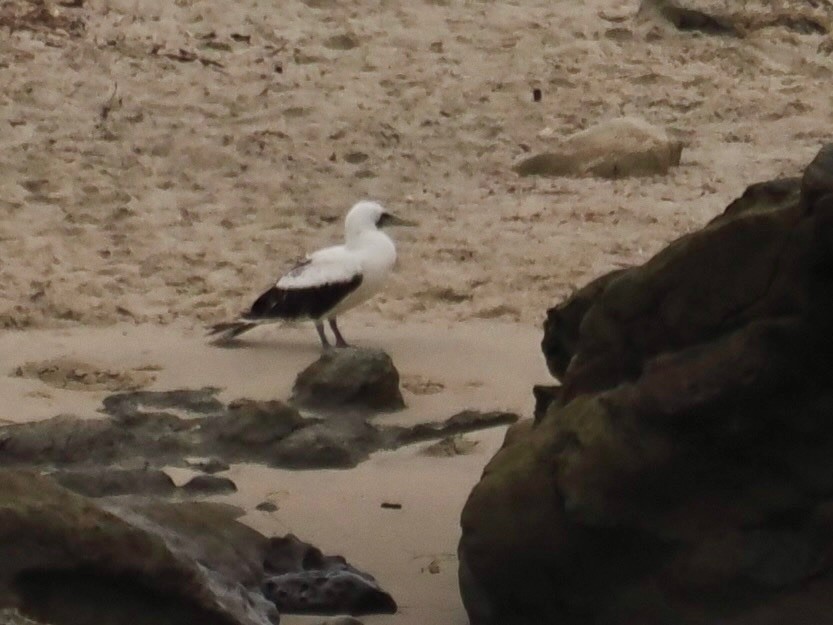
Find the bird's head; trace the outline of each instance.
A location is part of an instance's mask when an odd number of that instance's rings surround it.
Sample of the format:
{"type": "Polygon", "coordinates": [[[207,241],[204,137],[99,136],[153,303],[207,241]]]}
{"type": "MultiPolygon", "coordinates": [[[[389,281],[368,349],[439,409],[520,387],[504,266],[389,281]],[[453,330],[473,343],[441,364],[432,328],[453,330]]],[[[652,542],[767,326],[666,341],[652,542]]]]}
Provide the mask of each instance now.
{"type": "Polygon", "coordinates": [[[346,216],[345,227],[348,234],[357,234],[367,230],[371,230],[388,226],[415,226],[415,223],[401,218],[394,215],[385,209],[380,203],[372,201],[360,201],[353,206],[346,216]]]}

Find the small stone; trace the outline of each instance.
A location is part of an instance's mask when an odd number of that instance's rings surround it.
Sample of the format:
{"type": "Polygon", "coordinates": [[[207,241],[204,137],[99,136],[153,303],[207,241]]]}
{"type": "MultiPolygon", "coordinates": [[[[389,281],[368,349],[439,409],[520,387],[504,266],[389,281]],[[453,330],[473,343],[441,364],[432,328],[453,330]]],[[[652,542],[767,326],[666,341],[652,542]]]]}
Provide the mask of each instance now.
{"type": "Polygon", "coordinates": [[[446,437],[439,441],[424,448],[421,453],[426,456],[441,457],[452,457],[460,455],[466,455],[472,453],[479,442],[468,440],[459,435],[446,437]]]}
{"type": "Polygon", "coordinates": [[[211,474],[222,472],[227,470],[230,468],[228,464],[218,458],[213,457],[211,458],[186,458],[185,462],[188,467],[201,471],[204,473],[211,474]]]}
{"type": "Polygon", "coordinates": [[[427,569],[430,574],[437,574],[441,571],[440,570],[439,562],[435,559],[436,560],[432,560],[427,569]]]}
{"type": "Polygon", "coordinates": [[[191,494],[213,495],[218,494],[225,494],[238,491],[233,481],[227,478],[208,475],[200,475],[193,478],[182,487],[183,490],[191,494]]]}
{"type": "Polygon", "coordinates": [[[256,510],[266,512],[274,512],[278,510],[278,506],[274,503],[270,501],[265,501],[260,503],[256,506],[256,510]]]}

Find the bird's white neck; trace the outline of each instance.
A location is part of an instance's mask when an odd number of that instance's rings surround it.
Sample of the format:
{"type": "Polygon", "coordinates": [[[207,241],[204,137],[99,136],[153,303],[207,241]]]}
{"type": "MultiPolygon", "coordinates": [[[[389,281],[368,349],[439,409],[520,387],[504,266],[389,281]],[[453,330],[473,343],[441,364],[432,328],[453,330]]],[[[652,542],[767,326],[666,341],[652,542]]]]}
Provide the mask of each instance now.
{"type": "Polygon", "coordinates": [[[364,262],[388,270],[393,266],[396,260],[396,250],[394,242],[387,234],[374,228],[351,234],[346,237],[345,247],[349,250],[359,253],[364,258],[364,262]]]}
{"type": "Polygon", "coordinates": [[[345,243],[346,247],[353,249],[370,245],[378,244],[382,241],[386,241],[392,244],[392,241],[388,235],[374,226],[370,227],[365,226],[361,228],[347,228],[345,234],[345,243]]]}
{"type": "Polygon", "coordinates": [[[379,234],[386,236],[382,232],[377,229],[375,225],[359,224],[348,222],[345,229],[345,242],[349,247],[355,242],[360,241],[368,235],[379,234]]]}

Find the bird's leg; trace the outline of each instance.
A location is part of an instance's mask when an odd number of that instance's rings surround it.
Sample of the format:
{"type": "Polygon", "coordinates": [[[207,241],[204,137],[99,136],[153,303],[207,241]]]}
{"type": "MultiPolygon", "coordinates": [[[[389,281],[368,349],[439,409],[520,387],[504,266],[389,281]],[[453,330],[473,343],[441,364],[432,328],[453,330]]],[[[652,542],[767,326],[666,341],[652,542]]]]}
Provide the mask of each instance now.
{"type": "Polygon", "coordinates": [[[337,323],[336,318],[330,318],[329,321],[330,328],[331,328],[336,339],[336,347],[342,348],[350,346],[345,340],[339,330],[337,323]]]}
{"type": "Polygon", "coordinates": [[[325,333],[323,322],[316,320],[315,322],[315,326],[322,344],[322,347],[325,351],[331,347],[329,342],[325,333]]]}

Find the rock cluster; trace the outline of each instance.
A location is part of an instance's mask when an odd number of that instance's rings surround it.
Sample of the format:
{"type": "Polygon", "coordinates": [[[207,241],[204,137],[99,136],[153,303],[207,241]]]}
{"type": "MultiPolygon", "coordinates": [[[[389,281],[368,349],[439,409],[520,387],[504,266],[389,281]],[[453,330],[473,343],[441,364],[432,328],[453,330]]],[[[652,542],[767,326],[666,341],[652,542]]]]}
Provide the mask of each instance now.
{"type": "MultiPolygon", "coordinates": [[[[278,623],[279,613],[342,614],[395,613],[396,602],[374,579],[337,556],[329,556],[292,536],[268,538],[235,520],[243,511],[227,505],[195,501],[194,497],[234,493],[236,484],[220,474],[234,462],[253,462],[293,468],[350,467],[365,459],[371,452],[517,421],[516,414],[463,411],[443,421],[406,427],[376,425],[371,421],[376,412],[403,407],[398,372],[386,353],[367,350],[344,350],[324,356],[298,377],[292,402],[240,399],[226,404],[217,398],[218,389],[119,392],[103,399],[102,419],[62,415],[42,421],[0,426],[0,523],[0,622],[25,625],[29,619],[54,625],[75,625],[92,622],[102,625],[178,625],[189,622],[210,625],[266,625],[278,623]],[[179,488],[161,468],[173,465],[202,471],[179,488]]],[[[256,507],[263,512],[276,511],[276,505],[267,501],[256,507]]]]}
{"type": "Polygon", "coordinates": [[[833,144],[825,146],[800,178],[754,184],[704,229],[680,238],[643,265],[602,276],[548,312],[542,348],[551,372],[562,382],[561,388],[538,387],[536,419],[510,428],[503,447],[488,465],[463,510],[460,549],[460,588],[473,625],[591,624],[692,625],[826,622],[833,607],[833,369],[833,144]]]}
{"type": "MultiPolygon", "coordinates": [[[[162,625],[201,623],[209,625],[276,625],[279,621],[278,608],[325,614],[334,612],[351,613],[395,612],[396,604],[370,576],[356,569],[337,556],[324,556],[319,550],[291,536],[269,539],[235,520],[243,512],[231,506],[201,502],[174,503],[119,498],[91,500],[66,490],[49,478],[22,471],[0,470],[0,607],[14,607],[25,616],[54,625],[73,625],[79,623],[162,625]]],[[[20,622],[9,613],[8,622],[20,622]]]]}
{"type": "MultiPolygon", "coordinates": [[[[142,391],[112,395],[104,399],[104,409],[111,419],[87,419],[63,415],[37,422],[0,427],[0,467],[84,468],[86,472],[61,474],[56,477],[68,487],[93,496],[142,492],[162,494],[174,491],[164,477],[136,466],[193,465],[193,456],[217,456],[228,462],[255,462],[289,468],[345,468],[355,466],[375,451],[511,423],[518,419],[517,415],[505,412],[462,411],[441,422],[418,424],[406,427],[377,425],[371,422],[367,412],[330,412],[325,416],[303,416],[295,407],[280,401],[237,400],[225,405],[215,398],[217,389],[142,391]]],[[[185,490],[209,486],[205,475],[200,484],[185,485],[185,490]]],[[[212,490],[224,487],[215,479],[211,484],[212,490]]]]}

